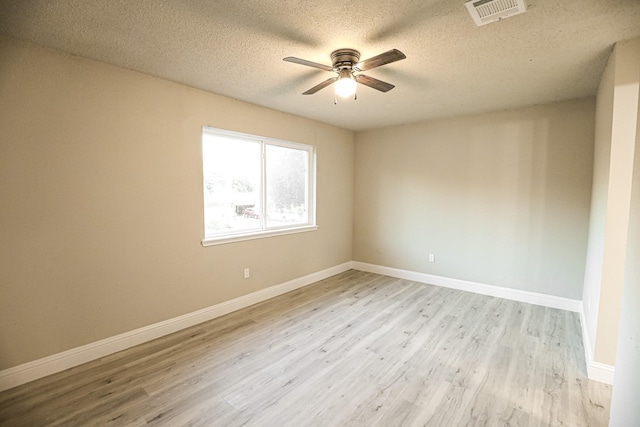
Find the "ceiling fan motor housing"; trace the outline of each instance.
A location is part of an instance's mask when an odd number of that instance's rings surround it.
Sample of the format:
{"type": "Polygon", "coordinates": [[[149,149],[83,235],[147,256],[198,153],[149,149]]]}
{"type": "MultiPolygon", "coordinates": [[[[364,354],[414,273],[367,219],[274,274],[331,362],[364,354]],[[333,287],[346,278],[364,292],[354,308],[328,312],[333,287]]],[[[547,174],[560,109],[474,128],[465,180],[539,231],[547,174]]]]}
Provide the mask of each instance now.
{"type": "Polygon", "coordinates": [[[331,57],[334,70],[338,71],[344,69],[352,69],[355,64],[359,62],[360,57],[360,53],[356,50],[352,49],[339,49],[331,53],[331,57]]]}

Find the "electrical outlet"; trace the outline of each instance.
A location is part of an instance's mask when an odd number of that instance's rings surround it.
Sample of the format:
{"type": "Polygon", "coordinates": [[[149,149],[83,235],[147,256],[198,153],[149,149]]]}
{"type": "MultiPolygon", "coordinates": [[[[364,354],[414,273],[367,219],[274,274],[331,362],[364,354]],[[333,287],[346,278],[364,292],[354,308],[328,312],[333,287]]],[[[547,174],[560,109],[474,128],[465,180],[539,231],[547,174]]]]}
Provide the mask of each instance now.
{"type": "Polygon", "coordinates": [[[244,268],[244,278],[246,279],[250,278],[250,269],[248,268],[244,268]]]}
{"type": "Polygon", "coordinates": [[[429,254],[429,262],[433,262],[431,263],[435,262],[435,254],[429,254]]]}

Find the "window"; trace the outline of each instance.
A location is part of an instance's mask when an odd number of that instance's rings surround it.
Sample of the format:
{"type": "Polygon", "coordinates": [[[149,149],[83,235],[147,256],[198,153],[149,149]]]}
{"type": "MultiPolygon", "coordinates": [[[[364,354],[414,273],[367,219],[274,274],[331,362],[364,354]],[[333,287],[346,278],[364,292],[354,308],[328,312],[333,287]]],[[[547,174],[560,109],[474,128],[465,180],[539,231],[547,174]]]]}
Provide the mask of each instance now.
{"type": "Polygon", "coordinates": [[[314,201],[315,155],[313,146],[204,127],[202,137],[204,208],[204,246],[287,233],[316,230],[314,201]]]}

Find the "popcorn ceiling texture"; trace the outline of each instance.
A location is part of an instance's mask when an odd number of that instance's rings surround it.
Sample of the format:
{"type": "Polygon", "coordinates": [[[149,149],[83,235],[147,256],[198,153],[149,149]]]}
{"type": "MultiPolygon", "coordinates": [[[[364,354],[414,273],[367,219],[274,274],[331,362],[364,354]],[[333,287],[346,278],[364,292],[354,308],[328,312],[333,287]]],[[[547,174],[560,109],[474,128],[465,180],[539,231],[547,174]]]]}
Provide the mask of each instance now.
{"type": "Polygon", "coordinates": [[[527,13],[477,28],[460,0],[392,0],[356,1],[331,0],[311,2],[301,0],[223,1],[200,0],[159,2],[154,0],[118,1],[0,0],[0,34],[28,41],[263,106],[355,130],[361,130],[444,117],[524,106],[595,95],[606,60],[615,42],[640,35],[640,0],[529,0],[527,13]],[[330,65],[329,55],[335,48],[357,48],[365,59],[396,47],[407,55],[407,59],[365,73],[396,85],[396,89],[384,94],[359,84],[357,101],[347,100],[334,105],[333,89],[327,88],[312,96],[302,96],[301,92],[330,77],[331,73],[281,61],[288,55],[330,65]]]}

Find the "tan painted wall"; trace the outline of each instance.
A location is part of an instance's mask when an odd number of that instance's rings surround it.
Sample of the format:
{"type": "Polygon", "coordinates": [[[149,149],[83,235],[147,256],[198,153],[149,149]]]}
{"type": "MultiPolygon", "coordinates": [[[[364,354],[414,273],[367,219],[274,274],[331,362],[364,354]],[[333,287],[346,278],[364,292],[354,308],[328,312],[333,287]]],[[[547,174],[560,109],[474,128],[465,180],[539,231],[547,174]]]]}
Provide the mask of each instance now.
{"type": "Polygon", "coordinates": [[[352,224],[354,133],[89,60],[87,60],[0,37],[0,258],[0,370],[180,315],[349,261],[352,257],[352,224]],[[205,125],[316,145],[317,149],[317,213],[318,231],[204,248],[200,244],[203,232],[201,129],[205,125]],[[242,268],[251,267],[251,279],[242,279],[242,268]]]}
{"type": "Polygon", "coordinates": [[[607,186],[605,198],[594,198],[592,205],[592,219],[589,252],[599,254],[588,263],[600,263],[601,267],[589,269],[585,278],[584,303],[588,306],[591,299],[591,309],[585,310],[586,325],[592,344],[594,361],[610,365],[615,365],[625,264],[636,260],[628,260],[626,254],[633,174],[633,162],[635,149],[640,77],[640,38],[617,43],[601,82],[597,122],[602,132],[597,132],[596,153],[596,163],[609,161],[608,167],[603,166],[600,174],[594,174],[594,188],[607,186]],[[597,277],[598,269],[602,274],[597,277]],[[598,298],[597,305],[593,298],[598,298]]]}
{"type": "Polygon", "coordinates": [[[577,299],[581,297],[584,274],[593,158],[594,98],[508,111],[380,129],[356,134],[355,181],[354,260],[453,278],[577,299]],[[428,253],[435,253],[436,263],[428,263],[428,253]]]}
{"type": "Polygon", "coordinates": [[[594,161],[587,256],[582,300],[583,306],[585,325],[589,341],[583,344],[589,347],[589,354],[593,355],[595,347],[601,284],[603,268],[605,232],[607,217],[607,205],[611,156],[611,136],[613,113],[613,103],[615,68],[615,50],[609,58],[598,89],[596,105],[594,161]]]}
{"type": "MultiPolygon", "coordinates": [[[[640,388],[640,252],[640,86],[637,94],[638,104],[636,122],[635,148],[628,235],[626,256],[627,261],[625,267],[618,342],[617,347],[614,386],[611,405],[610,427],[640,426],[640,407],[638,403],[638,392],[640,388]]],[[[640,68],[637,69],[640,83],[640,68]]],[[[636,46],[640,47],[640,42],[636,46]]]]}

